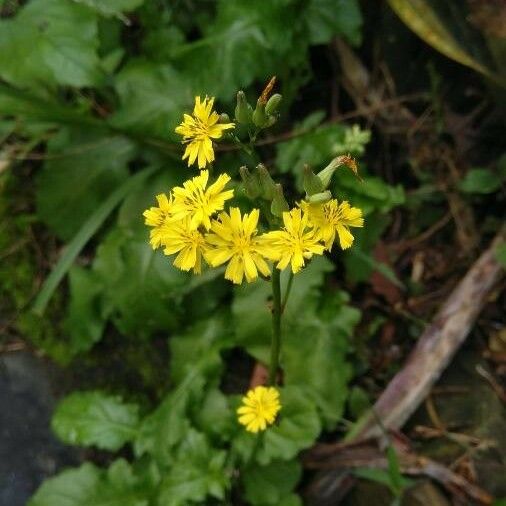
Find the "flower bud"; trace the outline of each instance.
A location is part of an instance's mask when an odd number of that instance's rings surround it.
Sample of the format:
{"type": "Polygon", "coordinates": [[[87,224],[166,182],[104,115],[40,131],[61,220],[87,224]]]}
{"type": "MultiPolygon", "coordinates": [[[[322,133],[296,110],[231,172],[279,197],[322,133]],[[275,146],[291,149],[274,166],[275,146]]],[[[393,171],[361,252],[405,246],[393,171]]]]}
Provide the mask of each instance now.
{"type": "Polygon", "coordinates": [[[322,181],[319,177],[314,174],[314,173],[308,165],[304,165],[304,171],[303,186],[305,191],[308,196],[322,192],[324,189],[322,181]]]}
{"type": "Polygon", "coordinates": [[[243,91],[238,91],[236,99],[237,100],[235,110],[235,118],[238,123],[245,124],[249,124],[251,121],[252,113],[252,109],[251,105],[247,102],[246,97],[243,91]]]}
{"type": "Polygon", "coordinates": [[[289,211],[289,207],[287,202],[284,196],[283,189],[281,184],[275,184],[275,194],[271,204],[271,213],[275,216],[282,217],[283,213],[289,211]]]}
{"type": "Polygon", "coordinates": [[[258,128],[262,128],[266,126],[268,122],[269,119],[265,112],[265,104],[264,104],[259,100],[253,113],[252,118],[254,125],[258,127],[258,128]]]}
{"type": "Polygon", "coordinates": [[[261,188],[261,197],[267,200],[271,200],[274,198],[276,191],[276,184],[271,177],[267,169],[263,164],[259,164],[256,168],[258,180],[259,180],[261,188]]]}
{"type": "Polygon", "coordinates": [[[308,199],[309,203],[314,204],[324,204],[332,199],[332,195],[330,191],[329,192],[328,190],[323,192],[314,194],[308,197],[308,199]]]}
{"type": "Polygon", "coordinates": [[[348,167],[359,179],[361,179],[358,173],[358,167],[356,162],[351,156],[347,155],[343,155],[335,158],[329,163],[329,165],[317,174],[317,178],[318,176],[322,182],[324,189],[328,187],[334,173],[340,166],[344,165],[348,167]]]}
{"type": "Polygon", "coordinates": [[[277,112],[282,99],[282,95],[278,93],[276,93],[271,96],[267,102],[265,109],[266,114],[269,115],[275,114],[277,112]]]}
{"type": "Polygon", "coordinates": [[[245,189],[246,195],[252,200],[260,196],[262,189],[257,173],[252,175],[246,166],[239,167],[239,172],[245,189]]]}

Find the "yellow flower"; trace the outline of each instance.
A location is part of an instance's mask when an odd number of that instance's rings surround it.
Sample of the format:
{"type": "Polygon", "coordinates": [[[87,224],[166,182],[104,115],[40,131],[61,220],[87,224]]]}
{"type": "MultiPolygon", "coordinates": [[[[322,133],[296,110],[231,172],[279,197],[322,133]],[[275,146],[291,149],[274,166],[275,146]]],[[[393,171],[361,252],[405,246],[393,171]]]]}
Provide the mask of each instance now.
{"type": "Polygon", "coordinates": [[[202,256],[206,247],[204,238],[200,231],[191,228],[190,223],[190,218],[186,217],[179,221],[172,221],[162,226],[161,235],[162,244],[165,248],[164,253],[168,255],[179,253],[174,262],[175,266],[184,271],[189,271],[191,268],[195,274],[201,274],[202,256]]]}
{"type": "Polygon", "coordinates": [[[305,202],[301,203],[301,207],[308,213],[309,219],[319,233],[325,244],[325,248],[329,250],[331,249],[337,234],[339,238],[339,242],[342,249],[347,249],[353,244],[354,238],[349,228],[352,227],[363,227],[364,221],[361,209],[353,207],[346,201],[340,203],[335,199],[324,204],[315,205],[305,202]]]}
{"type": "Polygon", "coordinates": [[[283,213],[284,230],[268,232],[261,237],[264,247],[264,256],[273,260],[279,260],[277,268],[283,271],[291,262],[291,268],[293,273],[297,273],[305,264],[305,259],[311,259],[313,254],[322,255],[324,251],[324,247],[320,242],[320,238],[314,229],[309,226],[307,213],[301,213],[301,209],[296,208],[288,212],[283,213]]]}
{"type": "Polygon", "coordinates": [[[245,426],[247,431],[255,433],[265,430],[267,426],[273,424],[277,414],[281,408],[278,390],[273,387],[258,386],[248,391],[246,396],[242,398],[243,405],[237,409],[238,419],[239,423],[245,426]]]}
{"type": "Polygon", "coordinates": [[[209,176],[208,170],[203,170],[199,175],[183,183],[183,187],[177,187],[173,188],[174,201],[172,211],[175,219],[182,219],[188,216],[190,217],[190,229],[197,229],[201,223],[208,231],[211,226],[210,217],[217,212],[223,210],[225,201],[233,197],[233,190],[222,191],[226,185],[230,180],[230,176],[221,173],[216,182],[206,189],[209,176]]]}
{"type": "Polygon", "coordinates": [[[143,215],[145,218],[145,224],[153,228],[150,233],[150,243],[153,249],[158,248],[162,243],[164,225],[172,220],[173,210],[173,200],[171,195],[160,194],[156,196],[158,203],[158,207],[152,207],[144,212],[143,215]]]}
{"type": "Polygon", "coordinates": [[[214,153],[212,139],[218,139],[222,137],[223,131],[234,128],[234,123],[218,123],[219,119],[219,115],[213,110],[214,98],[205,98],[202,103],[198,95],[195,100],[193,115],[185,114],[183,122],[174,131],[183,136],[183,143],[187,145],[182,160],[188,159],[188,166],[192,165],[197,159],[198,167],[202,169],[214,160],[214,153]]]}
{"type": "Polygon", "coordinates": [[[262,248],[256,235],[259,216],[259,210],[255,209],[249,214],[245,214],[242,218],[239,208],[230,208],[230,215],[225,212],[221,213],[218,220],[213,220],[211,227],[212,232],[206,236],[206,241],[209,247],[205,255],[206,260],[211,266],[216,267],[229,261],[224,277],[236,284],[242,283],[244,275],[247,282],[254,281],[258,276],[257,268],[265,276],[270,274],[269,267],[261,255],[262,248]]]}

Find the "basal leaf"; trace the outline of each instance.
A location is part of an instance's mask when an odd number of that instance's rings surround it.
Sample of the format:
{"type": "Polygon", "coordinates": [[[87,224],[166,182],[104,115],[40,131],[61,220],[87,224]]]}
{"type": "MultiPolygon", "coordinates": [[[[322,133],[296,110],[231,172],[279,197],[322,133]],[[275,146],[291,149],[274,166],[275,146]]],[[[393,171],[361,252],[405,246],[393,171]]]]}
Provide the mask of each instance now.
{"type": "Polygon", "coordinates": [[[225,469],[226,453],[212,448],[204,435],[194,430],[190,430],[179,448],[175,461],[161,483],[158,501],[158,506],[185,506],[194,502],[200,502],[210,496],[220,500],[224,499],[226,490],[229,486],[229,476],[225,469]]]}
{"type": "Polygon", "coordinates": [[[30,86],[34,87],[43,83],[51,85],[58,84],[80,87],[98,85],[101,80],[97,50],[98,45],[96,16],[89,8],[76,2],[64,0],[32,0],[25,5],[13,19],[0,20],[0,76],[8,82],[23,87],[30,86]]]}
{"type": "Polygon", "coordinates": [[[329,42],[332,37],[341,35],[348,39],[351,43],[358,45],[361,41],[361,32],[362,18],[358,2],[354,0],[312,0],[307,2],[308,6],[305,17],[306,22],[309,28],[310,40],[311,44],[324,44],[329,42]]]}
{"type": "Polygon", "coordinates": [[[128,177],[127,164],[136,152],[133,144],[124,138],[117,136],[110,137],[103,132],[78,129],[63,129],[48,144],[48,158],[37,180],[37,210],[40,217],[60,238],[68,240],[76,233],[85,221],[107,196],[128,177]]]}
{"type": "Polygon", "coordinates": [[[86,446],[95,446],[99,448],[113,451],[119,449],[127,442],[133,439],[137,432],[139,422],[136,405],[123,403],[120,398],[112,396],[97,391],[84,393],[75,392],[63,400],[56,410],[52,420],[52,429],[64,443],[86,446]]]}
{"type": "Polygon", "coordinates": [[[105,324],[105,319],[101,308],[100,299],[103,288],[100,280],[93,271],[88,270],[75,266],[69,271],[70,297],[70,303],[64,325],[70,339],[69,349],[74,354],[89,350],[101,337],[105,324]]]}
{"type": "Polygon", "coordinates": [[[148,506],[148,498],[152,491],[140,485],[127,462],[121,459],[114,462],[107,472],[100,469],[91,464],[87,463],[76,469],[67,470],[52,478],[45,481],[28,503],[29,506],[148,506]]]}
{"type": "Polygon", "coordinates": [[[157,137],[165,139],[180,139],[174,132],[175,127],[181,122],[183,111],[188,110],[193,102],[193,97],[184,76],[169,65],[161,65],[142,59],[131,59],[115,78],[115,87],[120,99],[120,106],[110,119],[111,124],[115,126],[144,137],[157,137]]]}
{"type": "Polygon", "coordinates": [[[243,481],[245,489],[245,497],[251,505],[256,505],[263,506],[274,505],[278,506],[293,490],[300,478],[302,473],[301,464],[296,460],[290,461],[274,461],[265,466],[254,465],[244,470],[243,477],[243,481]]]}
{"type": "Polygon", "coordinates": [[[292,460],[298,452],[312,445],[322,429],[319,415],[311,398],[303,388],[291,386],[286,386],[281,391],[281,400],[282,408],[278,417],[278,423],[264,432],[260,447],[255,459],[262,465],[266,465],[276,459],[285,460],[292,460]]]}

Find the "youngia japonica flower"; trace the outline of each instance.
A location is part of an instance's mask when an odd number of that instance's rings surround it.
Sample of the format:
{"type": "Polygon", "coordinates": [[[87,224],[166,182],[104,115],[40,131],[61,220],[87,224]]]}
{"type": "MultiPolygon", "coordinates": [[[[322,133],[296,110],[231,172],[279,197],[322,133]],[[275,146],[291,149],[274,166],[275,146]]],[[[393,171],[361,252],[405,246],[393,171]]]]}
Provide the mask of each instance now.
{"type": "MultiPolygon", "coordinates": [[[[150,243],[153,249],[161,248],[166,256],[174,256],[173,265],[179,269],[199,274],[206,268],[217,268],[226,264],[224,278],[235,284],[269,279],[272,284],[272,339],[268,386],[258,386],[248,391],[237,411],[238,421],[250,433],[262,432],[275,422],[281,407],[277,388],[281,342],[281,317],[292,285],[292,277],[301,271],[315,255],[330,251],[336,239],[343,250],[352,246],[354,239],[350,228],[364,226],[362,211],[345,201],[340,202],[332,196],[329,186],[334,173],[340,166],[347,165],[356,175],[357,169],[356,163],[349,155],[333,159],[328,166],[316,175],[306,166],[304,179],[305,197],[289,204],[284,195],[283,187],[262,163],[251,173],[246,166],[239,171],[243,180],[243,194],[253,200],[253,206],[243,210],[245,203],[225,208],[235,196],[233,189],[226,189],[232,178],[228,173],[221,173],[210,182],[210,170],[201,170],[200,174],[156,197],[157,205],[144,211],[145,224],[150,227],[150,243]],[[280,271],[289,270],[290,280],[283,298],[281,292],[280,271]]],[[[215,159],[212,139],[220,139],[225,131],[234,128],[234,123],[219,123],[220,116],[213,110],[214,98],[196,98],[192,116],[185,113],[183,122],[176,129],[187,145],[182,159],[203,169],[215,159]]],[[[250,156],[253,152],[256,138],[259,132],[275,123],[278,116],[277,109],[282,98],[279,94],[270,96],[275,80],[272,79],[261,95],[254,110],[247,102],[243,92],[238,92],[235,118],[249,134],[249,144],[244,143],[234,135],[228,136],[250,156]]]]}
{"type": "Polygon", "coordinates": [[[188,167],[197,161],[199,169],[203,169],[209,164],[213,162],[215,158],[212,139],[220,139],[226,130],[233,129],[235,125],[232,123],[219,123],[220,116],[217,112],[213,111],[214,99],[206,97],[202,102],[198,95],[195,99],[195,104],[192,116],[185,113],[183,122],[174,131],[183,136],[183,143],[187,145],[182,160],[188,159],[188,167]]]}
{"type": "Polygon", "coordinates": [[[239,423],[245,426],[248,432],[256,433],[265,430],[267,426],[273,424],[281,407],[279,399],[279,393],[276,388],[272,387],[257,386],[257,387],[248,391],[246,395],[242,398],[242,406],[237,409],[239,423]]]}

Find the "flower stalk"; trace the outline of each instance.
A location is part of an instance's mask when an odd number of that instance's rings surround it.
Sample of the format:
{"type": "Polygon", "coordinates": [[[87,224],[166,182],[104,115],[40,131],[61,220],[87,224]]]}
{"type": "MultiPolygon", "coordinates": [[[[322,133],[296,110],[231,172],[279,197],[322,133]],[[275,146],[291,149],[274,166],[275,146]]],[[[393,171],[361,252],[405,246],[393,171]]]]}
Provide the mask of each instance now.
{"type": "Polygon", "coordinates": [[[272,284],[273,301],[272,312],[272,330],[271,353],[270,364],[269,369],[268,384],[272,386],[276,385],[277,372],[279,367],[279,360],[281,348],[281,315],[282,311],[281,296],[280,271],[277,269],[273,269],[271,280],[272,284]]]}

